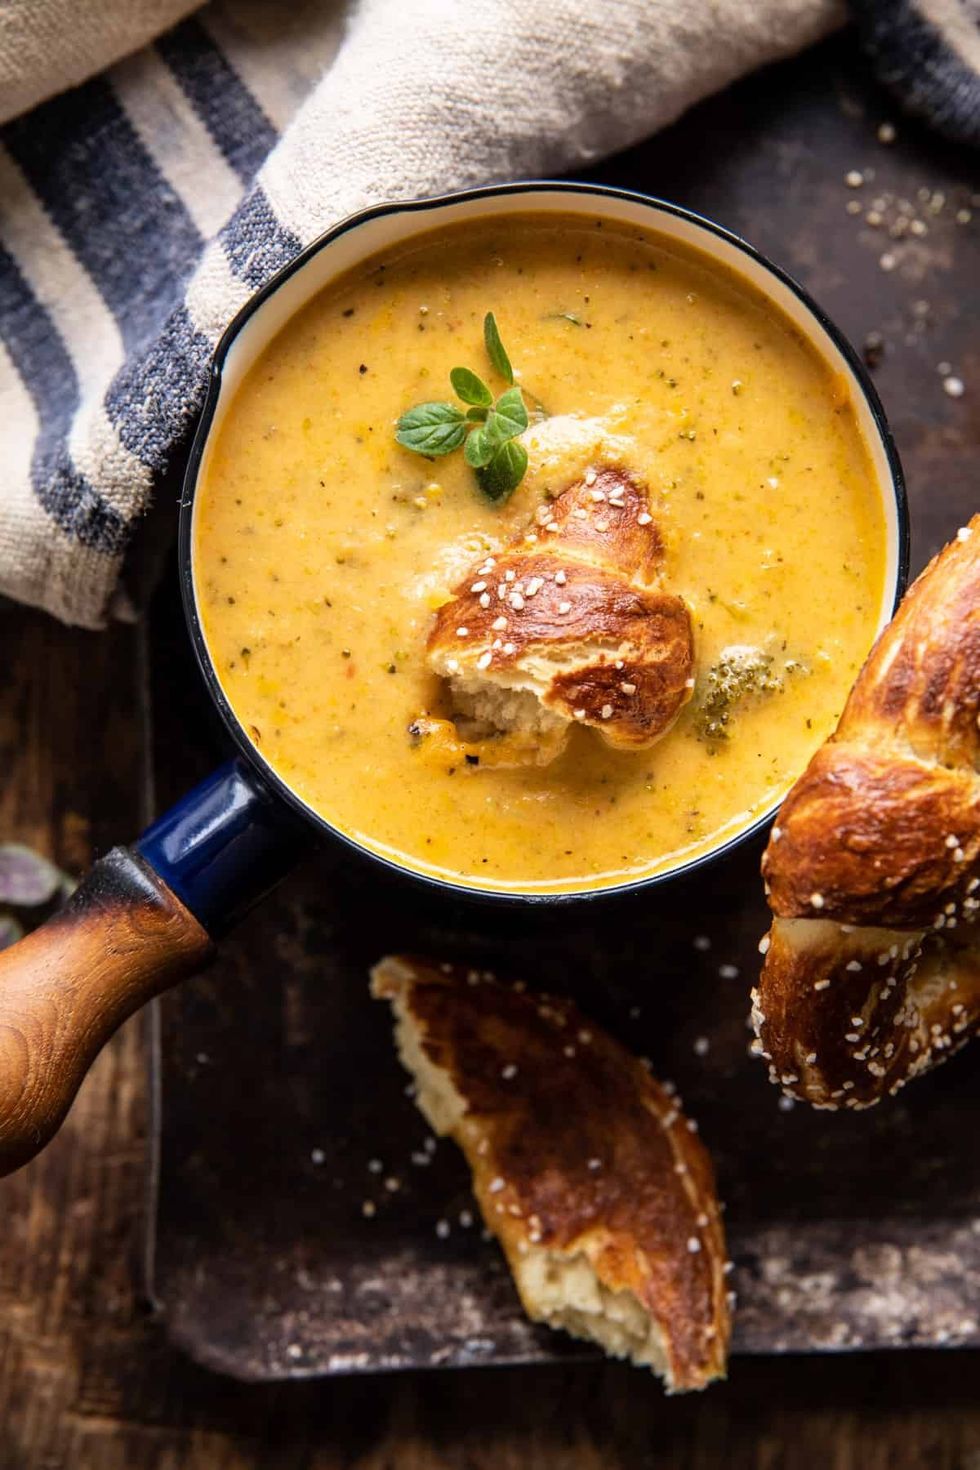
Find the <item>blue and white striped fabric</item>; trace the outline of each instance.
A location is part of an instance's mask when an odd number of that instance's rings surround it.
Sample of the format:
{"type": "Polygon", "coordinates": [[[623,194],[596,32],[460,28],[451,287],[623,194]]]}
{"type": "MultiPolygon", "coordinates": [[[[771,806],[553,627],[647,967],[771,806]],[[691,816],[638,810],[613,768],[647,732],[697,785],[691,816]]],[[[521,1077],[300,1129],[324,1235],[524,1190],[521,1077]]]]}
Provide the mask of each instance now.
{"type": "Polygon", "coordinates": [[[554,171],[626,145],[675,117],[692,101],[755,65],[793,51],[827,31],[841,17],[837,0],[660,0],[606,0],[480,0],[360,0],[345,22],[338,5],[307,0],[289,7],[250,0],[247,28],[233,0],[219,0],[117,66],[0,128],[0,592],[47,609],[67,621],[95,628],[127,607],[118,585],[125,555],[155,490],[172,489],[203,393],[211,350],[228,319],[298,248],[340,217],[379,199],[419,196],[496,179],[554,171]],[[506,37],[507,66],[500,67],[500,37],[506,37]]]}

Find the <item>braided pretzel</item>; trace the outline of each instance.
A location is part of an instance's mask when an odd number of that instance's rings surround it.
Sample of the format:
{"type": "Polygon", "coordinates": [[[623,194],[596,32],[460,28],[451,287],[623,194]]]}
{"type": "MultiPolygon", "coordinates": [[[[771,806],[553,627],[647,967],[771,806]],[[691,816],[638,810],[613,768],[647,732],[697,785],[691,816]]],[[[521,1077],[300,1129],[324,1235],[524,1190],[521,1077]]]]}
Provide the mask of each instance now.
{"type": "Polygon", "coordinates": [[[754,1050],[770,1062],[770,1078],[791,1095],[825,1108],[869,1106],[948,1056],[980,1027],[980,589],[980,516],[976,516],[921,574],[870,655],[834,732],[783,802],[762,864],[774,921],[761,946],[766,958],[758,989],[753,992],[754,1050]]]}

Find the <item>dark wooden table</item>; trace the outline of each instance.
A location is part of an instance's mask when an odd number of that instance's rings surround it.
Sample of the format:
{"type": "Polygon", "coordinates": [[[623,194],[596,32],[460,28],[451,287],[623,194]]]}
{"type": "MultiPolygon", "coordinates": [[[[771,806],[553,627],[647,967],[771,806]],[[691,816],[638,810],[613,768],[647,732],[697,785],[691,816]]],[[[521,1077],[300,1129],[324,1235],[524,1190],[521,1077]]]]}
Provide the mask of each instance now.
{"type": "MultiPolygon", "coordinates": [[[[144,1245],[144,1141],[148,1115],[142,1024],[127,1026],[96,1065],[62,1134],[39,1161],[0,1187],[0,1470],[222,1470],[241,1467],[485,1470],[751,1467],[755,1470],[980,1470],[980,1354],[964,1352],[735,1360],[729,1382],[696,1399],[666,1401],[648,1377],[616,1365],[580,1364],[254,1387],[213,1377],[172,1350],[139,1298],[144,1245]]],[[[672,132],[592,173],[705,207],[773,253],[808,282],[858,344],[877,331],[886,341],[877,376],[919,504],[944,495],[975,509],[980,369],[975,328],[980,282],[971,221],[957,222],[977,187],[974,161],[901,122],[896,146],[879,146],[875,127],[894,111],[866,82],[843,40],[709,102],[672,132]],[[888,193],[890,218],[906,193],[929,233],[894,239],[864,221],[877,193],[888,193]],[[936,365],[945,358],[967,387],[962,399],[945,394],[936,365]],[[874,168],[876,178],[851,193],[842,178],[852,168],[874,168]],[[934,217],[917,192],[925,182],[945,199],[934,217]],[[864,213],[846,213],[847,200],[858,196],[864,213]]],[[[63,629],[37,614],[3,606],[0,619],[0,835],[34,844],[72,870],[140,827],[152,808],[156,781],[169,788],[181,771],[180,750],[154,750],[148,688],[163,632],[153,622],[96,636],[63,629]]]]}

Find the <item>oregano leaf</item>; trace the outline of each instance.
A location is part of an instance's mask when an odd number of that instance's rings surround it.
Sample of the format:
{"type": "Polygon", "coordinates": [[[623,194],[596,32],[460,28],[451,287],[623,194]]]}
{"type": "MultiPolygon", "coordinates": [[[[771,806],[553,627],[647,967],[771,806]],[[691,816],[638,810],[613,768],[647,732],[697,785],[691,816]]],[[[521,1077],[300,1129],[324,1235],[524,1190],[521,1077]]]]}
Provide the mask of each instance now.
{"type": "Polygon", "coordinates": [[[427,456],[438,457],[451,453],[463,443],[466,432],[466,421],[463,412],[451,403],[429,402],[414,406],[400,417],[397,424],[395,437],[398,443],[413,451],[427,456]]]}
{"type": "Polygon", "coordinates": [[[528,458],[525,446],[515,439],[511,439],[498,449],[489,463],[476,471],[481,490],[493,501],[499,501],[510,495],[519,485],[527,470],[528,458]]]}
{"type": "Polygon", "coordinates": [[[487,408],[493,403],[493,396],[490,389],[477,374],[464,367],[456,367],[451,370],[450,381],[458,397],[465,403],[487,408]]]}
{"type": "Polygon", "coordinates": [[[514,373],[507,353],[502,342],[493,312],[488,312],[484,319],[484,338],[486,350],[491,363],[497,372],[509,383],[514,383],[514,373]]]}
{"type": "Polygon", "coordinates": [[[523,432],[528,426],[528,413],[519,387],[510,388],[498,398],[488,418],[488,430],[499,445],[523,432]]]}
{"type": "Polygon", "coordinates": [[[470,432],[465,444],[464,455],[468,464],[475,469],[487,465],[499,448],[497,443],[488,437],[487,428],[476,428],[470,432]]]}

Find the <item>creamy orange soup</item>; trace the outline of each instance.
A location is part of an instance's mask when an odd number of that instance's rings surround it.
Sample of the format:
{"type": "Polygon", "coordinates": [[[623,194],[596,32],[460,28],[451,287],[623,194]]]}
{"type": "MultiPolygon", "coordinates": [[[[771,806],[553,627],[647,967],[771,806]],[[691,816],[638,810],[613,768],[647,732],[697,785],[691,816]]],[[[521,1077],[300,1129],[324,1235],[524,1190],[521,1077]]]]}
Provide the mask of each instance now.
{"type": "Polygon", "coordinates": [[[874,635],[883,597],[885,533],[881,493],[843,384],[789,322],[745,280],[667,239],[580,216],[537,219],[517,215],[429,234],[335,281],[283,328],[248,375],[215,428],[197,494],[194,524],[195,583],[206,641],[228,701],[268,764],[315,812],[368,847],[416,870],[489,889],[544,892],[603,887],[673,867],[742,830],[777,799],[831,729],[874,635]],[[689,602],[696,638],[697,688],[672,730],[649,751],[615,752],[592,729],[576,728],[565,751],[553,764],[509,769],[434,759],[408,733],[419,711],[449,714],[446,691],[424,665],[424,646],[433,612],[467,570],[529,523],[543,500],[613,452],[644,482],[667,545],[664,584],[689,602]],[[485,499],[461,453],[429,462],[394,443],[396,417],[421,399],[453,399],[447,375],[458,363],[473,368],[501,391],[483,351],[482,321],[492,309],[522,386],[552,416],[527,433],[530,462],[525,480],[503,505],[485,499]],[[729,705],[716,686],[719,663],[745,647],[762,651],[766,686],[729,705]]]}

